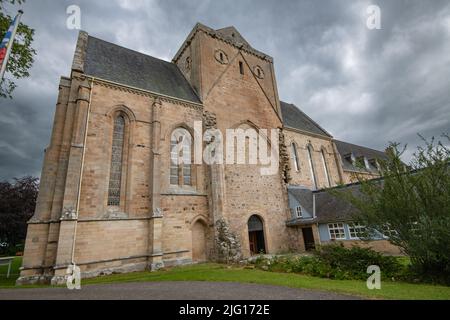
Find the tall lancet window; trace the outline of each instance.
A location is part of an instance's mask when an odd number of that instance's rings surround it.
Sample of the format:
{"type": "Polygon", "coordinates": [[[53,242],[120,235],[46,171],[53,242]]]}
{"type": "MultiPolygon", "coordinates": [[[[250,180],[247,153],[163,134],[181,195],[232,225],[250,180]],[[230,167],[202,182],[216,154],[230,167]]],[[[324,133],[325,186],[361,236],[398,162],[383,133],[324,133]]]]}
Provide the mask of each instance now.
{"type": "Polygon", "coordinates": [[[190,134],[186,129],[182,128],[178,128],[173,131],[171,138],[171,146],[170,155],[171,159],[170,168],[170,184],[182,186],[183,185],[192,185],[192,171],[191,167],[192,161],[192,138],[190,134]]]}
{"type": "Polygon", "coordinates": [[[309,162],[310,166],[311,176],[313,184],[314,189],[317,189],[317,180],[315,175],[315,171],[313,159],[313,150],[311,145],[308,145],[307,148],[309,162]]]}
{"type": "Polygon", "coordinates": [[[323,166],[324,172],[326,179],[328,185],[326,186],[331,187],[331,182],[329,174],[328,167],[326,160],[326,150],[323,148],[321,151],[321,155],[323,166]]]}
{"type": "Polygon", "coordinates": [[[295,143],[293,143],[291,144],[292,152],[292,156],[294,164],[295,171],[298,172],[299,170],[299,161],[298,157],[297,148],[295,143]]]}
{"type": "Polygon", "coordinates": [[[122,175],[122,169],[123,149],[124,143],[125,121],[124,117],[120,115],[115,118],[112,145],[112,154],[111,159],[110,178],[109,183],[108,202],[108,206],[119,206],[120,204],[121,185],[122,175]]]}

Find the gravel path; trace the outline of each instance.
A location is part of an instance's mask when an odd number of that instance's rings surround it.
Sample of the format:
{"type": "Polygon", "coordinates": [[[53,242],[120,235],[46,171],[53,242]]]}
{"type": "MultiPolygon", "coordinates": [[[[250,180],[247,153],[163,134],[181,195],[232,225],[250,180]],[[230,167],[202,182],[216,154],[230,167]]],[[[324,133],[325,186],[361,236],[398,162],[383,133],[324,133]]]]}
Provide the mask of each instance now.
{"type": "Polygon", "coordinates": [[[151,282],[121,283],[98,285],[82,285],[82,290],[69,290],[65,288],[8,289],[0,289],[0,300],[91,300],[95,299],[102,300],[216,300],[343,300],[360,299],[359,297],[323,291],[303,289],[297,289],[278,286],[225,282],[199,282],[186,281],[182,282],[151,282]]]}

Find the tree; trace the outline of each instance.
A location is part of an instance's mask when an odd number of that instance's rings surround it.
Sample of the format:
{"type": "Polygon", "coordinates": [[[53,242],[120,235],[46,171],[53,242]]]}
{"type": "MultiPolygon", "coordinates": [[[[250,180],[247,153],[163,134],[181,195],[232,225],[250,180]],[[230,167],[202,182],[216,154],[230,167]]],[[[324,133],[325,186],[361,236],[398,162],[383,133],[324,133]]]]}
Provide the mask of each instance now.
{"type": "MultiPolygon", "coordinates": [[[[5,98],[12,98],[12,91],[16,88],[16,84],[12,78],[18,79],[30,76],[29,75],[29,71],[34,61],[34,56],[37,52],[32,47],[33,37],[35,31],[28,26],[20,22],[11,52],[6,70],[5,77],[2,81],[0,78],[0,97],[5,98]],[[6,74],[10,74],[7,78],[6,74]]],[[[4,14],[5,4],[22,4],[26,0],[0,0],[0,36],[2,40],[14,17],[4,14]]]]}
{"type": "Polygon", "coordinates": [[[0,243],[6,244],[10,249],[24,242],[26,236],[27,222],[32,216],[35,208],[39,185],[37,178],[28,176],[19,179],[15,178],[13,183],[6,181],[0,181],[0,243]]]}
{"type": "MultiPolygon", "coordinates": [[[[337,195],[351,202],[357,209],[353,217],[356,222],[366,226],[368,230],[378,230],[388,236],[391,243],[398,246],[410,257],[413,269],[419,274],[429,279],[446,283],[450,283],[450,148],[443,143],[434,139],[427,141],[422,138],[426,147],[418,147],[408,166],[402,162],[401,157],[407,147],[401,148],[398,143],[391,143],[388,149],[388,159],[380,162],[380,168],[381,179],[366,180],[362,177],[357,176],[360,187],[357,194],[349,192],[332,191],[337,195]]],[[[449,135],[442,136],[450,142],[449,135]]]]}

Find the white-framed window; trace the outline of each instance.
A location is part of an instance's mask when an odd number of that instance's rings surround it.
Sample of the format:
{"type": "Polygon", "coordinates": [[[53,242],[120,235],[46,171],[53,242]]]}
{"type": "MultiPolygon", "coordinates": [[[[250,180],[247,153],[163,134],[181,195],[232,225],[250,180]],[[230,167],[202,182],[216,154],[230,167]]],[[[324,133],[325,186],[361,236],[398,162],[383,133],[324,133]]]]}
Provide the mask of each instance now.
{"type": "Polygon", "coordinates": [[[366,227],[361,225],[352,223],[348,225],[350,238],[353,239],[359,239],[364,236],[364,235],[366,232],[366,227]]]}
{"type": "Polygon", "coordinates": [[[298,157],[297,148],[295,143],[292,143],[291,146],[292,152],[292,156],[294,164],[294,168],[297,173],[299,170],[299,161],[298,157]]]}
{"type": "Polygon", "coordinates": [[[391,238],[393,236],[397,235],[397,231],[391,228],[392,227],[388,224],[390,223],[386,223],[386,224],[382,226],[382,230],[381,231],[383,235],[384,238],[387,239],[391,238]]]}
{"type": "Polygon", "coordinates": [[[332,223],[328,224],[329,235],[331,240],[342,240],[346,239],[344,225],[343,223],[332,223]]]}
{"type": "Polygon", "coordinates": [[[379,164],[377,160],[378,159],[370,159],[369,162],[370,165],[377,170],[379,169],[379,164]]]}
{"type": "Polygon", "coordinates": [[[394,235],[396,235],[397,232],[393,229],[391,227],[389,224],[386,224],[382,226],[382,228],[381,232],[384,238],[387,239],[388,239],[394,235]]]}
{"type": "Polygon", "coordinates": [[[297,218],[302,218],[302,210],[301,206],[297,206],[295,209],[295,214],[297,218]]]}

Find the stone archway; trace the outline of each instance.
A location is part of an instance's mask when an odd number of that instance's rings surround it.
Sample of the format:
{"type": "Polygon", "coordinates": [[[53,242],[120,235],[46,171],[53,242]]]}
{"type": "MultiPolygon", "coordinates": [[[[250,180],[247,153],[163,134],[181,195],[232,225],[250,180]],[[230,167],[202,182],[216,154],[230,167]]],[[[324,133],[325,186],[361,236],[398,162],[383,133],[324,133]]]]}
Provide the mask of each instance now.
{"type": "Polygon", "coordinates": [[[206,261],[206,226],[202,220],[197,220],[192,227],[192,260],[195,262],[201,262],[206,261]]]}
{"type": "Polygon", "coordinates": [[[249,218],[248,223],[249,244],[250,246],[250,255],[254,255],[262,253],[266,253],[265,238],[264,231],[264,227],[262,219],[258,215],[254,215],[249,218]]]}

